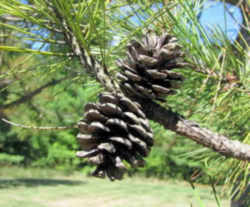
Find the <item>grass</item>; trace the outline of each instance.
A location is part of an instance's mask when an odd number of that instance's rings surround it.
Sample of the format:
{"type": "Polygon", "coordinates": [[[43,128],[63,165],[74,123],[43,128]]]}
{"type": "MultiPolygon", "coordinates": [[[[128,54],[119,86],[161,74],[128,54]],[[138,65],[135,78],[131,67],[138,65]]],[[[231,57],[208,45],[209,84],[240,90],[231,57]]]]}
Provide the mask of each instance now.
{"type": "MultiPolygon", "coordinates": [[[[160,181],[155,179],[137,178],[126,178],[122,181],[112,182],[109,181],[85,176],[78,172],[68,175],[59,171],[44,169],[26,169],[14,167],[7,168],[5,167],[0,170],[0,206],[9,207],[72,207],[76,206],[89,207],[140,207],[198,207],[216,207],[216,203],[211,193],[211,189],[205,186],[198,186],[195,193],[187,183],[175,181],[160,181]]],[[[223,199],[222,206],[229,206],[229,202],[223,199]]]]}

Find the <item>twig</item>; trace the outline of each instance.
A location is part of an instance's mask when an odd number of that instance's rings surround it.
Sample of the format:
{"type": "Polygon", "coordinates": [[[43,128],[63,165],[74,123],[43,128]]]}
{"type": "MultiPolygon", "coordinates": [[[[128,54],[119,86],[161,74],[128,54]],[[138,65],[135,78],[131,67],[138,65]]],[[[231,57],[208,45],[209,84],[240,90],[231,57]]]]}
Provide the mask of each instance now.
{"type": "Polygon", "coordinates": [[[1,119],[1,120],[6,123],[10,125],[23,128],[28,129],[43,130],[66,130],[70,129],[77,128],[77,125],[69,126],[65,126],[49,127],[44,127],[30,126],[17,123],[10,121],[4,118],[1,119]]]}
{"type": "Polygon", "coordinates": [[[73,30],[68,22],[64,17],[64,16],[57,8],[53,8],[54,11],[57,17],[62,23],[61,25],[64,37],[64,38],[67,43],[71,48],[73,53],[78,57],[80,62],[84,67],[85,71],[90,75],[95,77],[108,91],[112,91],[119,90],[119,86],[117,84],[112,78],[103,62],[100,62],[89,52],[87,47],[83,45],[81,41],[77,37],[74,33],[73,30]]]}
{"type": "Polygon", "coordinates": [[[17,105],[24,103],[27,101],[31,100],[34,97],[39,94],[45,89],[51,86],[53,86],[69,78],[67,77],[65,78],[64,78],[56,80],[53,79],[53,80],[38,88],[33,91],[32,91],[28,93],[16,100],[14,100],[14,101],[4,105],[0,105],[0,109],[5,109],[10,108],[17,105]]]}

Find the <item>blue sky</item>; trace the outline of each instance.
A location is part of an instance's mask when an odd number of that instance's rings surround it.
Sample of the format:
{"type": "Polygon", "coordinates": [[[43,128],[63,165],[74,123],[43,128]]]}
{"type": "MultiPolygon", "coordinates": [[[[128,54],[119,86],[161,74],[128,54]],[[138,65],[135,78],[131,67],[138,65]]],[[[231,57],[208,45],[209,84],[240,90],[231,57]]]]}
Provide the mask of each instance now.
{"type": "Polygon", "coordinates": [[[227,37],[231,42],[235,40],[237,37],[237,35],[240,30],[240,26],[243,22],[243,18],[241,12],[239,8],[230,4],[224,4],[226,5],[222,4],[224,3],[208,0],[204,6],[204,9],[202,13],[201,12],[200,21],[201,25],[204,27],[208,34],[209,35],[211,35],[211,31],[216,27],[220,28],[227,37]]]}
{"type": "MultiPolygon", "coordinates": [[[[238,34],[240,30],[240,24],[242,24],[243,20],[242,14],[241,13],[240,8],[237,7],[230,4],[216,1],[212,0],[207,0],[204,4],[199,17],[200,23],[205,30],[210,40],[212,39],[213,32],[216,28],[223,32],[230,41],[232,42],[236,39],[238,34]]],[[[133,16],[131,19],[135,24],[136,25],[140,25],[140,21],[137,16],[133,16]]],[[[157,11],[157,7],[161,7],[161,3],[153,6],[154,11],[157,11]]],[[[126,11],[132,10],[129,7],[125,8],[124,6],[123,10],[126,11]]]]}

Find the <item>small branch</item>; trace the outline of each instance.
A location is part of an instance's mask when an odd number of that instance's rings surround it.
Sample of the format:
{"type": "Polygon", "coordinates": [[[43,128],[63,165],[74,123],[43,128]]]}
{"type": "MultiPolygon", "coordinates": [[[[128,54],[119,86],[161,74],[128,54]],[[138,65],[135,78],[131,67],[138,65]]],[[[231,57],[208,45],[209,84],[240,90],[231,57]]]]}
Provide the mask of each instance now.
{"type": "Polygon", "coordinates": [[[4,16],[0,16],[0,20],[1,19],[4,21],[19,22],[23,21],[25,19],[17,17],[9,15],[2,15],[4,16]]]}
{"type": "Polygon", "coordinates": [[[167,129],[169,129],[192,140],[221,154],[227,157],[237,158],[236,159],[250,162],[250,145],[244,144],[238,141],[231,140],[227,137],[213,132],[205,128],[201,128],[198,124],[194,122],[189,120],[185,120],[181,115],[170,110],[168,110],[156,103],[151,101],[142,102],[142,107],[148,118],[161,124],[167,129]]]}
{"type": "Polygon", "coordinates": [[[71,26],[69,22],[64,18],[64,16],[57,8],[53,7],[52,9],[53,9],[58,19],[62,22],[61,26],[63,35],[64,35],[65,40],[71,48],[73,53],[79,58],[81,64],[89,75],[94,76],[108,91],[112,91],[119,90],[119,86],[113,81],[105,65],[101,63],[89,53],[81,42],[74,33],[74,31],[71,26]]]}
{"type": "Polygon", "coordinates": [[[65,38],[69,45],[71,45],[72,51],[79,59],[81,64],[83,65],[85,69],[90,75],[95,76],[95,77],[107,90],[112,91],[113,91],[118,88],[113,81],[105,66],[104,66],[98,61],[90,54],[88,54],[86,50],[83,49],[83,48],[74,35],[69,26],[65,21],[63,22],[64,34],[65,38]]]}
{"type": "MultiPolygon", "coordinates": [[[[25,22],[25,18],[18,17],[10,15],[2,15],[4,16],[0,16],[0,20],[7,22],[17,23],[21,22],[25,22]]],[[[55,33],[62,33],[62,31],[60,29],[56,28],[56,25],[51,23],[49,20],[43,20],[44,25],[43,26],[48,30],[55,33]]],[[[35,18],[39,17],[38,16],[38,15],[34,13],[35,14],[29,14],[35,18]]]]}
{"type": "Polygon", "coordinates": [[[67,78],[63,78],[58,80],[53,80],[42,86],[27,94],[12,102],[4,105],[0,105],[0,109],[5,109],[10,108],[17,105],[21,104],[31,99],[35,96],[43,91],[44,89],[57,84],[66,79],[67,78]]]}
{"type": "Polygon", "coordinates": [[[78,127],[77,125],[70,126],[66,126],[50,127],[46,127],[48,126],[44,127],[30,126],[29,126],[17,123],[12,122],[4,118],[1,119],[1,120],[6,123],[10,125],[23,128],[27,129],[42,130],[48,131],[51,130],[66,130],[75,128],[79,128],[78,127]]]}
{"type": "MultiPolygon", "coordinates": [[[[211,185],[213,192],[213,194],[214,196],[218,207],[221,207],[221,203],[219,198],[218,197],[216,189],[214,182],[212,182],[211,185]]],[[[210,176],[210,182],[212,180],[210,176]]]]}

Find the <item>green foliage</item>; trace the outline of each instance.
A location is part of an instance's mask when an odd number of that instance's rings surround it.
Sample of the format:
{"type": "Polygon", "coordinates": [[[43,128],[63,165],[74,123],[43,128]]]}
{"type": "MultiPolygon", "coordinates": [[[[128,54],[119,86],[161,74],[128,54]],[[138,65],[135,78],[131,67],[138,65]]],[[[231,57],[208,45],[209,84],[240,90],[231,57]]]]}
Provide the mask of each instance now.
{"type": "Polygon", "coordinates": [[[17,165],[21,163],[24,159],[24,157],[19,155],[12,155],[5,153],[0,153],[0,163],[2,166],[5,165],[17,165]]]}
{"type": "MultiPolygon", "coordinates": [[[[9,114],[14,122],[23,123],[27,125],[36,125],[36,126],[49,124],[52,126],[67,125],[69,126],[75,124],[75,122],[81,118],[83,107],[88,101],[95,101],[99,86],[90,80],[89,83],[94,85],[87,87],[79,87],[77,83],[66,82],[58,86],[46,90],[37,96],[32,102],[33,106],[25,105],[20,106],[9,114]],[[48,111],[50,113],[44,113],[48,111]]],[[[79,148],[75,138],[77,131],[75,130],[46,132],[36,131],[31,132],[30,130],[19,128],[13,128],[2,141],[2,151],[10,153],[16,153],[25,157],[25,164],[32,164],[36,166],[62,166],[75,168],[79,164],[79,160],[75,156],[75,151],[79,148]]]]}
{"type": "MultiPolygon", "coordinates": [[[[17,107],[10,107],[5,110],[5,116],[9,117],[14,122],[32,126],[73,126],[82,116],[84,106],[87,102],[96,100],[98,94],[101,89],[98,83],[87,77],[83,74],[82,78],[77,76],[81,69],[78,64],[73,62],[70,67],[75,69],[70,71],[66,70],[69,66],[66,60],[25,56],[18,57],[12,62],[10,62],[13,72],[4,77],[10,79],[19,78],[7,88],[2,91],[9,93],[3,101],[3,105],[14,102],[26,94],[30,93],[46,83],[50,81],[64,79],[60,82],[52,87],[48,87],[44,89],[32,99],[25,103],[17,105],[17,107]],[[19,71],[14,70],[17,66],[14,64],[18,64],[19,71]],[[68,76],[67,80],[63,77],[68,76]]],[[[22,156],[23,158],[22,162],[26,165],[40,166],[43,167],[48,166],[66,169],[74,169],[79,165],[80,161],[75,157],[75,153],[78,148],[75,137],[77,133],[75,129],[64,131],[50,131],[46,132],[26,129],[16,127],[12,127],[1,121],[0,142],[0,148],[1,152],[22,156]]]]}

